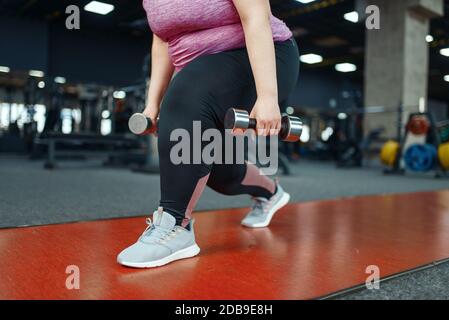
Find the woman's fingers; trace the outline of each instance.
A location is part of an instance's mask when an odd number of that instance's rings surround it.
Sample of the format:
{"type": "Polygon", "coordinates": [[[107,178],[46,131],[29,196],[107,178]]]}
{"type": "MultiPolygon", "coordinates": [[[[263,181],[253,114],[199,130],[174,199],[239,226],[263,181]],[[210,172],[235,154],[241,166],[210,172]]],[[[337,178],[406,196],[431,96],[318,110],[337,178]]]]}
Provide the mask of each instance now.
{"type": "Polygon", "coordinates": [[[269,121],[266,126],[265,132],[265,136],[269,136],[273,134],[273,132],[275,124],[273,121],[269,121]]]}
{"type": "Polygon", "coordinates": [[[281,121],[280,119],[270,120],[256,119],[257,123],[257,127],[256,131],[258,135],[267,136],[275,135],[279,135],[279,134],[281,127],[281,121]]]}
{"type": "Polygon", "coordinates": [[[281,122],[280,119],[275,119],[271,121],[270,122],[268,126],[267,125],[268,135],[271,136],[275,136],[279,134],[281,122]]]}
{"type": "Polygon", "coordinates": [[[257,134],[260,135],[264,136],[265,134],[265,129],[267,124],[265,120],[260,119],[256,119],[257,123],[257,134]]]}
{"type": "Polygon", "coordinates": [[[262,115],[254,108],[250,114],[250,118],[255,119],[257,124],[255,131],[257,135],[266,136],[278,135],[280,131],[281,127],[281,119],[280,114],[276,114],[262,115]]]}
{"type": "Polygon", "coordinates": [[[273,130],[272,134],[275,135],[279,135],[280,127],[281,127],[281,123],[280,119],[277,119],[275,122],[273,129],[273,130]]]}

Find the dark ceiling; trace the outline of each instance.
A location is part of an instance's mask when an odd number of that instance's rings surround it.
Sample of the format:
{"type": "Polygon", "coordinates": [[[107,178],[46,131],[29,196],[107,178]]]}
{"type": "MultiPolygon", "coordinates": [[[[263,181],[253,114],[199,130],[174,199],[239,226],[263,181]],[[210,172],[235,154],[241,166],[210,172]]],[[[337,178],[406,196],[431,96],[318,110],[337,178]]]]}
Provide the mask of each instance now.
{"type": "MultiPolygon", "coordinates": [[[[355,0],[321,0],[308,4],[302,4],[294,0],[271,0],[272,8],[274,14],[285,21],[294,32],[302,52],[307,53],[311,52],[321,54],[325,59],[320,65],[304,66],[304,68],[314,68],[331,69],[335,63],[344,61],[356,63],[359,68],[357,72],[347,75],[358,82],[362,82],[363,70],[365,28],[363,24],[354,24],[343,19],[343,14],[354,10],[355,0]]],[[[141,0],[108,0],[107,2],[115,5],[115,9],[111,14],[104,16],[83,12],[82,21],[82,29],[87,30],[92,28],[98,31],[123,33],[136,37],[145,36],[149,31],[141,0]]],[[[443,75],[449,74],[449,59],[439,54],[439,48],[449,46],[449,0],[445,0],[445,18],[434,19],[431,24],[431,33],[434,37],[434,42],[430,43],[430,76],[429,92],[431,97],[449,101],[449,83],[443,81],[443,75]]],[[[54,23],[62,23],[65,19],[65,9],[68,5],[75,4],[81,7],[91,1],[59,0],[0,0],[0,12],[10,15],[17,15],[37,19],[45,19],[54,23]]]]}

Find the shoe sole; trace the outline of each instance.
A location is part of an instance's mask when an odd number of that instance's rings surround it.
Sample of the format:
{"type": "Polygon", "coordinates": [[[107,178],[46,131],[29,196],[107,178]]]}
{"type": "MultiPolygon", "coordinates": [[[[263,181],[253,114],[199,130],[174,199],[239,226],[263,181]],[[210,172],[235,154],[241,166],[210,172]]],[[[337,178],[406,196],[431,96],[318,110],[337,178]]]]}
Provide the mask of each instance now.
{"type": "Polygon", "coordinates": [[[262,228],[267,227],[270,223],[275,213],[287,204],[290,200],[290,196],[288,193],[284,192],[283,196],[281,198],[273,207],[270,211],[266,218],[264,222],[254,224],[250,224],[242,222],[241,224],[246,227],[251,228],[262,228]]]}
{"type": "Polygon", "coordinates": [[[139,268],[150,268],[162,266],[177,260],[179,260],[193,257],[199,254],[200,250],[197,244],[191,246],[175,252],[168,256],[158,260],[145,262],[136,262],[138,263],[123,261],[118,261],[118,263],[128,267],[139,268]]]}

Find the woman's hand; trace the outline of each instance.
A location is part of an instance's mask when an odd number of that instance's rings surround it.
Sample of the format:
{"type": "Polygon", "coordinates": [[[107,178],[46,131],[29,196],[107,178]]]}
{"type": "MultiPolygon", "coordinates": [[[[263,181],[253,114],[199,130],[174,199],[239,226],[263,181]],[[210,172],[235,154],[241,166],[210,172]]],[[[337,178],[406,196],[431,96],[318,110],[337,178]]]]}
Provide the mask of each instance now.
{"type": "Polygon", "coordinates": [[[278,104],[277,97],[271,98],[258,98],[251,112],[250,117],[256,119],[257,123],[257,134],[265,136],[272,135],[278,135],[281,127],[281,118],[280,109],[278,104]]]}
{"type": "Polygon", "coordinates": [[[148,105],[142,113],[148,118],[151,119],[152,123],[155,124],[157,123],[157,119],[159,115],[159,106],[157,105],[148,105]]]}

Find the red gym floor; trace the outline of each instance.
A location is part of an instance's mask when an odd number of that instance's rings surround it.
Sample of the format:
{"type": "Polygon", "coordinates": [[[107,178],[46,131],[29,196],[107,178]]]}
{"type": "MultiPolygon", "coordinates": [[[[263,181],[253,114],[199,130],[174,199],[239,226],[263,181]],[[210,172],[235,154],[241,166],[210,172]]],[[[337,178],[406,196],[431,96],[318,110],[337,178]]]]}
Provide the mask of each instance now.
{"type": "Polygon", "coordinates": [[[173,263],[161,268],[141,270],[124,268],[115,263],[116,254],[135,240],[145,227],[144,218],[134,218],[0,230],[0,299],[304,299],[321,297],[365,282],[367,265],[378,265],[382,278],[449,257],[449,191],[398,195],[382,195],[292,204],[282,210],[267,229],[252,230],[241,227],[239,223],[246,210],[238,209],[196,213],[197,238],[202,251],[198,257],[173,263]],[[77,265],[80,270],[80,290],[68,290],[65,286],[67,265],[77,265]]]}

